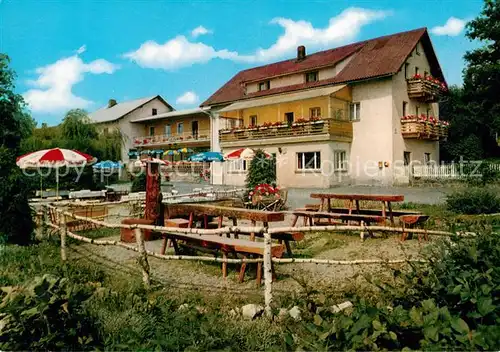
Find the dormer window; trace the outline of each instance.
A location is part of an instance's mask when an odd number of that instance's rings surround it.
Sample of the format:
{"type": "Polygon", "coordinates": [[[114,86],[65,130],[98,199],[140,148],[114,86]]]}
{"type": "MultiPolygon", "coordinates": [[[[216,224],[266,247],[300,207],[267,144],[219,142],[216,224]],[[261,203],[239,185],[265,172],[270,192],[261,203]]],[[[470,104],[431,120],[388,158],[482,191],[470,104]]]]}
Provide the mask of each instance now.
{"type": "Polygon", "coordinates": [[[318,81],[318,71],[314,71],[306,73],[306,82],[313,82],[318,81]]]}
{"type": "Polygon", "coordinates": [[[260,82],[258,85],[259,91],[269,90],[270,88],[270,81],[268,80],[266,81],[260,82]]]}

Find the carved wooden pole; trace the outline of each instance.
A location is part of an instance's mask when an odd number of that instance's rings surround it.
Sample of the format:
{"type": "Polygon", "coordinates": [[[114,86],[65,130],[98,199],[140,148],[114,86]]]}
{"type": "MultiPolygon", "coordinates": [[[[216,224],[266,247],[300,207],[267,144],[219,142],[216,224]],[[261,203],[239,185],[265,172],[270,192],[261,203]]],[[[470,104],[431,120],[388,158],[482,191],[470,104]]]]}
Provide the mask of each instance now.
{"type": "Polygon", "coordinates": [[[145,215],[145,219],[154,220],[158,219],[158,210],[159,212],[158,204],[160,200],[160,184],[159,163],[151,162],[148,161],[146,167],[146,194],[145,215]]]}
{"type": "Polygon", "coordinates": [[[66,216],[61,214],[59,214],[61,219],[60,230],[61,251],[61,259],[63,263],[67,261],[66,242],[67,235],[67,231],[66,216]]]}
{"type": "Polygon", "coordinates": [[[136,239],[138,249],[139,253],[137,260],[141,268],[143,279],[144,284],[147,289],[150,285],[150,267],[148,262],[147,253],[145,249],[145,244],[144,242],[143,231],[137,227],[134,231],[136,239]]]}
{"type": "Polygon", "coordinates": [[[264,268],[264,278],[265,290],[264,294],[265,302],[265,311],[267,316],[271,317],[272,315],[271,307],[272,301],[272,263],[271,240],[271,235],[266,227],[266,229],[264,232],[264,260],[263,264],[264,268]]]}

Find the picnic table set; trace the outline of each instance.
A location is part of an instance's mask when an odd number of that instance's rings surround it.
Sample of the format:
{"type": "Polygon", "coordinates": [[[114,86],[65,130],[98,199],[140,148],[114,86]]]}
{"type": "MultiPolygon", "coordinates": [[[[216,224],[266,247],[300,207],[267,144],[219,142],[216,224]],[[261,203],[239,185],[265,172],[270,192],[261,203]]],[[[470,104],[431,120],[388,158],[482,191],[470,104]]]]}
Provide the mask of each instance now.
{"type": "MultiPolygon", "coordinates": [[[[214,229],[231,225],[235,227],[244,225],[269,227],[284,221],[287,214],[292,215],[292,228],[296,227],[302,217],[303,226],[334,225],[346,225],[356,224],[361,226],[374,224],[395,226],[395,218],[398,218],[402,228],[421,227],[429,217],[415,211],[394,210],[391,203],[404,201],[404,196],[400,195],[333,194],[323,193],[312,193],[311,198],[320,201],[289,212],[260,210],[234,207],[231,201],[204,202],[200,203],[192,202],[180,202],[165,204],[164,220],[166,227],[214,229]],[[370,209],[361,207],[361,201],[380,202],[380,209],[370,209]],[[340,200],[346,202],[347,207],[332,207],[331,200],[340,200]]],[[[262,233],[253,233],[247,234],[235,232],[231,234],[221,235],[201,235],[194,238],[190,235],[181,233],[167,233],[163,235],[161,254],[165,254],[167,248],[172,247],[177,255],[184,249],[206,251],[222,254],[223,259],[229,256],[244,258],[255,257],[264,257],[264,242],[259,239],[262,233]]],[[[293,256],[290,243],[304,239],[305,234],[299,231],[288,231],[280,233],[272,233],[273,244],[271,248],[272,256],[278,258],[284,255],[293,256]]],[[[256,285],[260,285],[262,274],[262,263],[258,262],[257,267],[256,285]]],[[[247,264],[243,263],[240,268],[239,277],[241,283],[244,279],[247,264]]],[[[227,276],[227,263],[223,262],[222,267],[223,278],[227,276]]],[[[400,239],[404,241],[409,236],[403,232],[400,239]]]]}

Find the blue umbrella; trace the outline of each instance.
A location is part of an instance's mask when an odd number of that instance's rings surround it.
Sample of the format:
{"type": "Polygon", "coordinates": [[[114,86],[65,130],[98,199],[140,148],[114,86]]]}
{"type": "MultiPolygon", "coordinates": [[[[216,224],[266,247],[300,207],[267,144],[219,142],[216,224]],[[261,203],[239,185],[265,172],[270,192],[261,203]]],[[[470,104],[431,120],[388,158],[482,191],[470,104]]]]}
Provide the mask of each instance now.
{"type": "Polygon", "coordinates": [[[94,169],[120,169],[122,166],[123,165],[119,162],[115,162],[108,160],[104,161],[102,161],[97,163],[94,165],[93,166],[94,169]]]}
{"type": "Polygon", "coordinates": [[[219,152],[203,152],[196,154],[188,158],[189,161],[199,162],[203,162],[224,161],[224,159],[223,155],[219,152]]]}

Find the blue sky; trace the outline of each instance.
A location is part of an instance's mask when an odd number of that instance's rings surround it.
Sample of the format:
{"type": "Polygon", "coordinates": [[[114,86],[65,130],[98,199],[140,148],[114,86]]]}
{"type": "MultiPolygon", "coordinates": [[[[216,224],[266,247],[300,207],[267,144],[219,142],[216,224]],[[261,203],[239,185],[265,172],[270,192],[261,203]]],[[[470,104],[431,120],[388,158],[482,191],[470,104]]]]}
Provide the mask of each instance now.
{"type": "Polygon", "coordinates": [[[463,54],[478,45],[465,38],[462,24],[480,14],[483,2],[478,0],[434,1],[331,1],[185,1],[21,0],[0,0],[0,51],[11,56],[11,66],[18,74],[16,90],[29,102],[33,117],[39,122],[46,122],[50,125],[59,123],[68,109],[77,106],[92,111],[102,106],[112,97],[120,101],[159,94],[177,109],[197,106],[240,70],[292,57],[298,44],[306,45],[308,53],[365,39],[426,26],[431,30],[431,38],[449,84],[460,84],[463,66],[463,54]]]}

